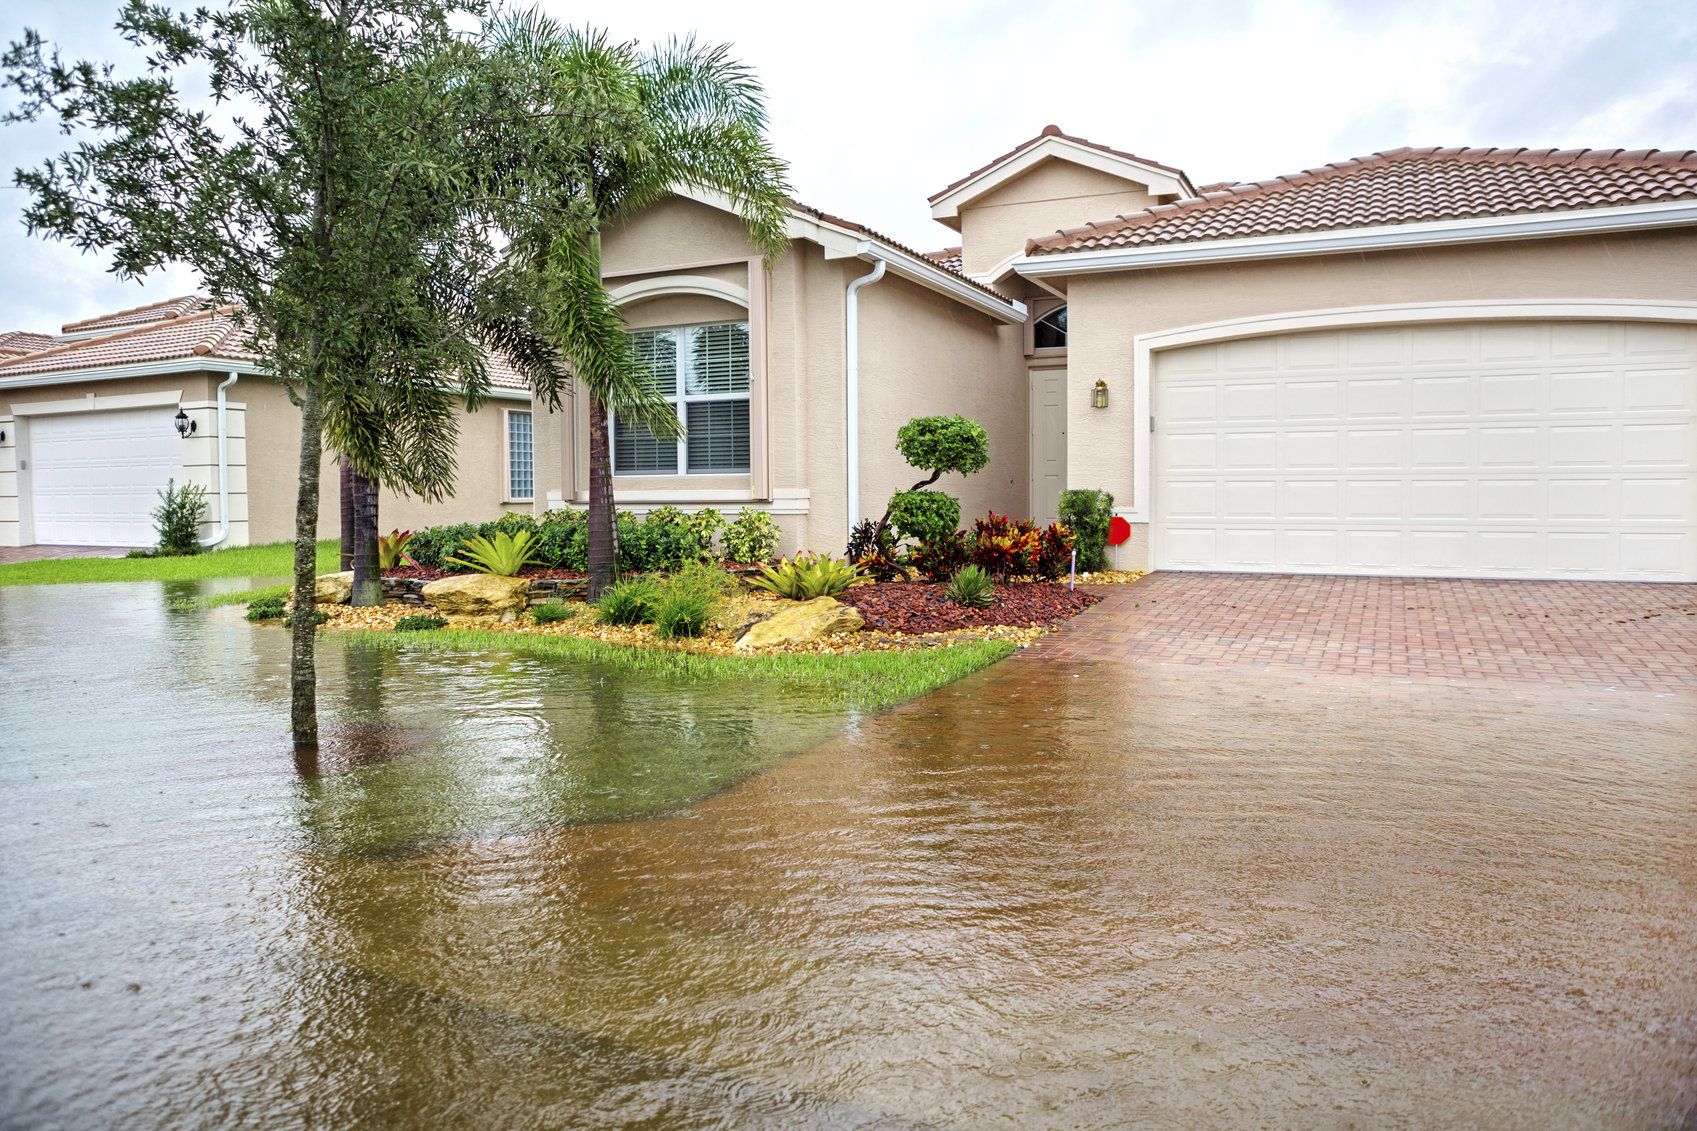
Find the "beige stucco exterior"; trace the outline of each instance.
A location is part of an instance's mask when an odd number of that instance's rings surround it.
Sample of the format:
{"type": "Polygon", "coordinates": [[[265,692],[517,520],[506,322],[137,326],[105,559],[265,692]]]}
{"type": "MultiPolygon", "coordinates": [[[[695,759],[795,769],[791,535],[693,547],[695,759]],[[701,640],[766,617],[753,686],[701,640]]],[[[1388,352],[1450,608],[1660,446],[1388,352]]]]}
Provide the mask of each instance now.
{"type": "Polygon", "coordinates": [[[1051,159],[959,207],[963,270],[970,275],[982,275],[1023,251],[1028,239],[1089,222],[1147,208],[1157,202],[1146,186],[1100,170],[1051,159]]]}
{"type": "MultiPolygon", "coordinates": [[[[1559,238],[1281,259],[1074,276],[1063,281],[1069,298],[1070,332],[1068,358],[1069,486],[1107,488],[1127,513],[1137,494],[1135,444],[1147,442],[1149,423],[1139,411],[1138,383],[1150,377],[1138,368],[1139,339],[1165,331],[1267,315],[1434,303],[1461,304],[1509,300],[1561,300],[1697,302],[1697,233],[1676,229],[1619,235],[1559,238]],[[1089,391],[1098,379],[1106,380],[1111,394],[1108,409],[1091,409],[1089,391]]],[[[1133,541],[1122,551],[1122,563],[1131,569],[1146,566],[1148,526],[1134,523],[1133,541]]],[[[1148,409],[1159,413],[1158,391],[1148,409]]]]}

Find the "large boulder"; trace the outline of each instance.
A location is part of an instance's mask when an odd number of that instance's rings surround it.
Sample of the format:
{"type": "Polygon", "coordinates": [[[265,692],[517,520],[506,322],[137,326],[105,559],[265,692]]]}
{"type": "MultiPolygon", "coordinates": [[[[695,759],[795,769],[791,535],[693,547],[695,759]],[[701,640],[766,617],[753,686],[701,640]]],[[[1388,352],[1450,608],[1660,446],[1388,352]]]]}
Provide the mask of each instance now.
{"type": "Polygon", "coordinates": [[[829,597],[820,597],[804,602],[790,603],[771,616],[752,625],[735,644],[738,649],[749,649],[763,646],[800,644],[814,641],[831,634],[860,631],[864,626],[864,619],[857,610],[829,597]]]}
{"type": "Polygon", "coordinates": [[[354,574],[349,571],[318,576],[315,580],[315,604],[344,604],[349,602],[351,596],[354,574]]]}
{"type": "Polygon", "coordinates": [[[450,620],[462,618],[497,617],[505,620],[512,619],[529,607],[529,579],[483,574],[469,574],[444,578],[426,584],[421,591],[421,598],[450,620]]]}

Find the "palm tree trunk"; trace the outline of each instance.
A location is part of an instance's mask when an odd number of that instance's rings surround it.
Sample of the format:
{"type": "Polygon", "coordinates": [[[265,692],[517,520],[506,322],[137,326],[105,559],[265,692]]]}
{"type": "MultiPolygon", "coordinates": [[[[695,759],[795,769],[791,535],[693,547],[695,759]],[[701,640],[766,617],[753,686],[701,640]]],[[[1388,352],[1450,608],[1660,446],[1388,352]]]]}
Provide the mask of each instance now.
{"type": "Polygon", "coordinates": [[[345,457],[339,464],[340,540],[339,568],[343,573],[352,570],[356,551],[355,512],[353,477],[354,473],[351,463],[345,457]]]}
{"type": "Polygon", "coordinates": [[[320,498],[321,438],[321,404],[318,382],[311,382],[303,389],[301,404],[301,437],[294,554],[294,598],[290,668],[291,704],[291,730],[296,749],[317,748],[319,732],[316,708],[315,619],[316,538],[320,498]]]}
{"type": "Polygon", "coordinates": [[[378,489],[376,481],[353,468],[354,529],[353,576],[350,603],[353,607],[376,607],[382,605],[382,590],[378,554],[378,489]]]}
{"type": "Polygon", "coordinates": [[[589,399],[589,490],[587,544],[588,568],[588,600],[598,599],[603,589],[615,583],[618,578],[616,525],[611,478],[607,407],[591,392],[589,399]]]}

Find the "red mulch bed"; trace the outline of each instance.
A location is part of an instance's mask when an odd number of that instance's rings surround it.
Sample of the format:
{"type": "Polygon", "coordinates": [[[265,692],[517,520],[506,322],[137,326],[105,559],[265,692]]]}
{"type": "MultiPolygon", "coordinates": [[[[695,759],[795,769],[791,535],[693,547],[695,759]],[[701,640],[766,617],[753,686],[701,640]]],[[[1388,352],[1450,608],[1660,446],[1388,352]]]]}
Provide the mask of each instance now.
{"type": "Polygon", "coordinates": [[[997,625],[1019,627],[1048,624],[1069,618],[1099,602],[1101,598],[1081,590],[1069,591],[1064,583],[1018,582],[995,586],[995,602],[986,609],[963,608],[948,599],[946,585],[926,582],[891,582],[852,587],[837,598],[860,611],[870,629],[914,634],[997,625]]]}
{"type": "MultiPolygon", "coordinates": [[[[414,566],[408,565],[382,572],[385,578],[396,578],[431,581],[450,576],[457,576],[474,572],[467,570],[446,571],[439,569],[414,566]]],[[[587,574],[569,570],[528,566],[520,571],[519,576],[527,578],[576,580],[585,578],[587,574]]]]}

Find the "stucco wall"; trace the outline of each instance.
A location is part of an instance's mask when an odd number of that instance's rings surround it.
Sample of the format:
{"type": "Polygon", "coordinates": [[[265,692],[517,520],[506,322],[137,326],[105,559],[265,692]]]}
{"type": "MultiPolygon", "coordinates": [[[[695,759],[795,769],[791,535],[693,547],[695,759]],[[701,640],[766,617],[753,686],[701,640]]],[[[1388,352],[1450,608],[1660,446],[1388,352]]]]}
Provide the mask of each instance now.
{"type": "Polygon", "coordinates": [[[1146,187],[1105,172],[1052,159],[960,207],[963,267],[968,274],[983,274],[1013,254],[1022,253],[1027,240],[1051,234],[1056,230],[1147,208],[1156,202],[1146,187]]]}
{"type": "Polygon", "coordinates": [[[1069,486],[1111,490],[1120,508],[1130,507],[1134,488],[1133,439],[1147,441],[1148,422],[1135,411],[1133,374],[1136,338],[1153,332],[1258,315],[1396,304],[1520,299],[1609,299],[1697,301],[1697,233],[1668,231],[1615,236],[1534,240],[1510,243],[1352,254],[1075,277],[1070,282],[1068,373],[1069,486]],[[1092,410],[1088,392],[1099,377],[1110,387],[1110,408],[1092,410]]]}

